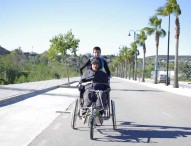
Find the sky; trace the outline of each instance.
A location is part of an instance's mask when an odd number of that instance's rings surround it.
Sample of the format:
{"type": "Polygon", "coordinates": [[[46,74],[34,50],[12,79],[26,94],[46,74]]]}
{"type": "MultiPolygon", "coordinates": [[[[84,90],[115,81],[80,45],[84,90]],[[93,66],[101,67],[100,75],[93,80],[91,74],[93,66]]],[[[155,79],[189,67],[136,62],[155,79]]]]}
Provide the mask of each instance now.
{"type": "MultiPolygon", "coordinates": [[[[50,39],[59,34],[66,34],[70,29],[75,37],[80,40],[77,54],[81,54],[92,53],[93,47],[98,46],[102,49],[102,55],[109,55],[113,54],[118,55],[120,47],[125,46],[130,47],[130,45],[134,39],[134,32],[139,33],[142,28],[149,26],[149,18],[156,14],[156,9],[162,6],[166,3],[166,0],[90,0],[0,0],[0,45],[6,49],[11,51],[19,47],[25,52],[31,52],[42,53],[50,48],[50,39]],[[131,36],[128,35],[130,31],[131,36]]],[[[191,55],[191,8],[190,10],[191,0],[177,0],[182,12],[180,16],[180,32],[179,51],[179,55],[191,55]]],[[[170,55],[175,55],[175,37],[174,39],[175,31],[175,16],[171,14],[170,29],[170,55]]],[[[147,37],[146,44],[146,56],[155,55],[155,36],[153,35],[147,37]]],[[[167,48],[168,36],[160,38],[159,49],[159,55],[167,55],[167,48]]],[[[162,28],[168,33],[168,17],[159,16],[162,21],[162,28]]],[[[140,53],[140,57],[142,57],[142,47],[138,47],[140,53]]]]}

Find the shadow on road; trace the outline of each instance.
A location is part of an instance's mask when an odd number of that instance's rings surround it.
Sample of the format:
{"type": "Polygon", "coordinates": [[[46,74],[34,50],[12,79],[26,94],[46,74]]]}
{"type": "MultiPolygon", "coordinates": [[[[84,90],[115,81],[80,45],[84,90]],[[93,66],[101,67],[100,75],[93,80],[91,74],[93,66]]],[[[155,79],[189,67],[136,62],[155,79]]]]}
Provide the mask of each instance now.
{"type": "Polygon", "coordinates": [[[181,137],[189,137],[187,136],[191,135],[191,127],[175,127],[171,126],[153,125],[143,125],[135,124],[131,122],[120,121],[120,125],[119,123],[118,128],[115,132],[111,132],[114,130],[112,129],[98,129],[99,132],[104,135],[104,138],[99,138],[95,139],[98,141],[109,142],[121,142],[140,143],[158,143],[157,140],[160,139],[175,139],[181,137]]]}

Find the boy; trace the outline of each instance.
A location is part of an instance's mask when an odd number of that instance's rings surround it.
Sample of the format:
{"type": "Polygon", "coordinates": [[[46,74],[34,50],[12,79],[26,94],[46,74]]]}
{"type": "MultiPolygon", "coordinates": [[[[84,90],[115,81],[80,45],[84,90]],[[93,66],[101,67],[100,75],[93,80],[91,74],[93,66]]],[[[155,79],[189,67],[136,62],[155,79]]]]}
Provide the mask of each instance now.
{"type": "Polygon", "coordinates": [[[110,77],[110,72],[107,62],[105,61],[106,60],[100,57],[101,55],[101,51],[100,47],[94,47],[93,50],[93,56],[95,57],[91,58],[80,67],[80,73],[82,77],[83,73],[83,70],[86,66],[89,70],[91,67],[91,62],[94,58],[98,58],[100,63],[100,65],[99,69],[103,70],[101,69],[104,68],[108,77],[110,77]]]}

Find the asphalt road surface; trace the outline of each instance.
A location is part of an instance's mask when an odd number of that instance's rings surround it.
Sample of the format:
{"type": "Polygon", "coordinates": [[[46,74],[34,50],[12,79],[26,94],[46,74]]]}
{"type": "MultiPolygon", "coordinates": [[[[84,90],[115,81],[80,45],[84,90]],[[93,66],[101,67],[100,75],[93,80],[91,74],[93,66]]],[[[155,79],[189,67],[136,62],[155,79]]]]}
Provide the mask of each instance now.
{"type": "MultiPolygon", "coordinates": [[[[71,125],[71,118],[70,111],[72,108],[73,104],[70,105],[67,111],[60,111],[60,113],[43,131],[38,134],[34,140],[30,142],[29,146],[95,146],[120,146],[124,145],[128,146],[140,146],[144,145],[155,146],[191,146],[191,98],[167,92],[153,88],[144,86],[138,84],[117,79],[113,78],[111,81],[111,98],[115,101],[117,120],[117,130],[113,130],[112,125],[111,119],[104,121],[103,126],[97,126],[94,135],[95,139],[90,141],[89,126],[83,124],[81,120],[77,119],[77,129],[73,130],[70,125],[71,125]]],[[[76,89],[71,89],[75,92],[76,89]]],[[[26,129],[25,133],[29,132],[26,129]]],[[[75,97],[74,95],[72,99],[75,97]]]]}

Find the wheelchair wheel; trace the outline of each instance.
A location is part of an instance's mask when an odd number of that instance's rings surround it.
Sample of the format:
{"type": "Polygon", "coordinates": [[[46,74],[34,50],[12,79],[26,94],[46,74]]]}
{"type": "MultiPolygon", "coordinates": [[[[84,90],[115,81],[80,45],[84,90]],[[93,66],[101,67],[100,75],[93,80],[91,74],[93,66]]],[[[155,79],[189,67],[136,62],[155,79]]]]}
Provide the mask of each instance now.
{"type": "Polygon", "coordinates": [[[111,108],[110,99],[110,92],[108,95],[108,118],[110,118],[111,113],[110,108],[111,110],[110,106],[111,108]]]}
{"type": "Polygon", "coordinates": [[[71,125],[72,128],[75,129],[77,116],[78,112],[78,99],[76,99],[74,103],[74,108],[72,112],[71,125]]]}
{"type": "Polygon", "coordinates": [[[115,103],[112,99],[111,102],[111,107],[112,115],[112,119],[113,129],[116,130],[117,129],[116,120],[115,106],[115,103]]]}
{"type": "Polygon", "coordinates": [[[90,118],[90,122],[89,120],[90,124],[89,122],[90,126],[90,139],[93,140],[94,130],[94,118],[90,118]]]}

